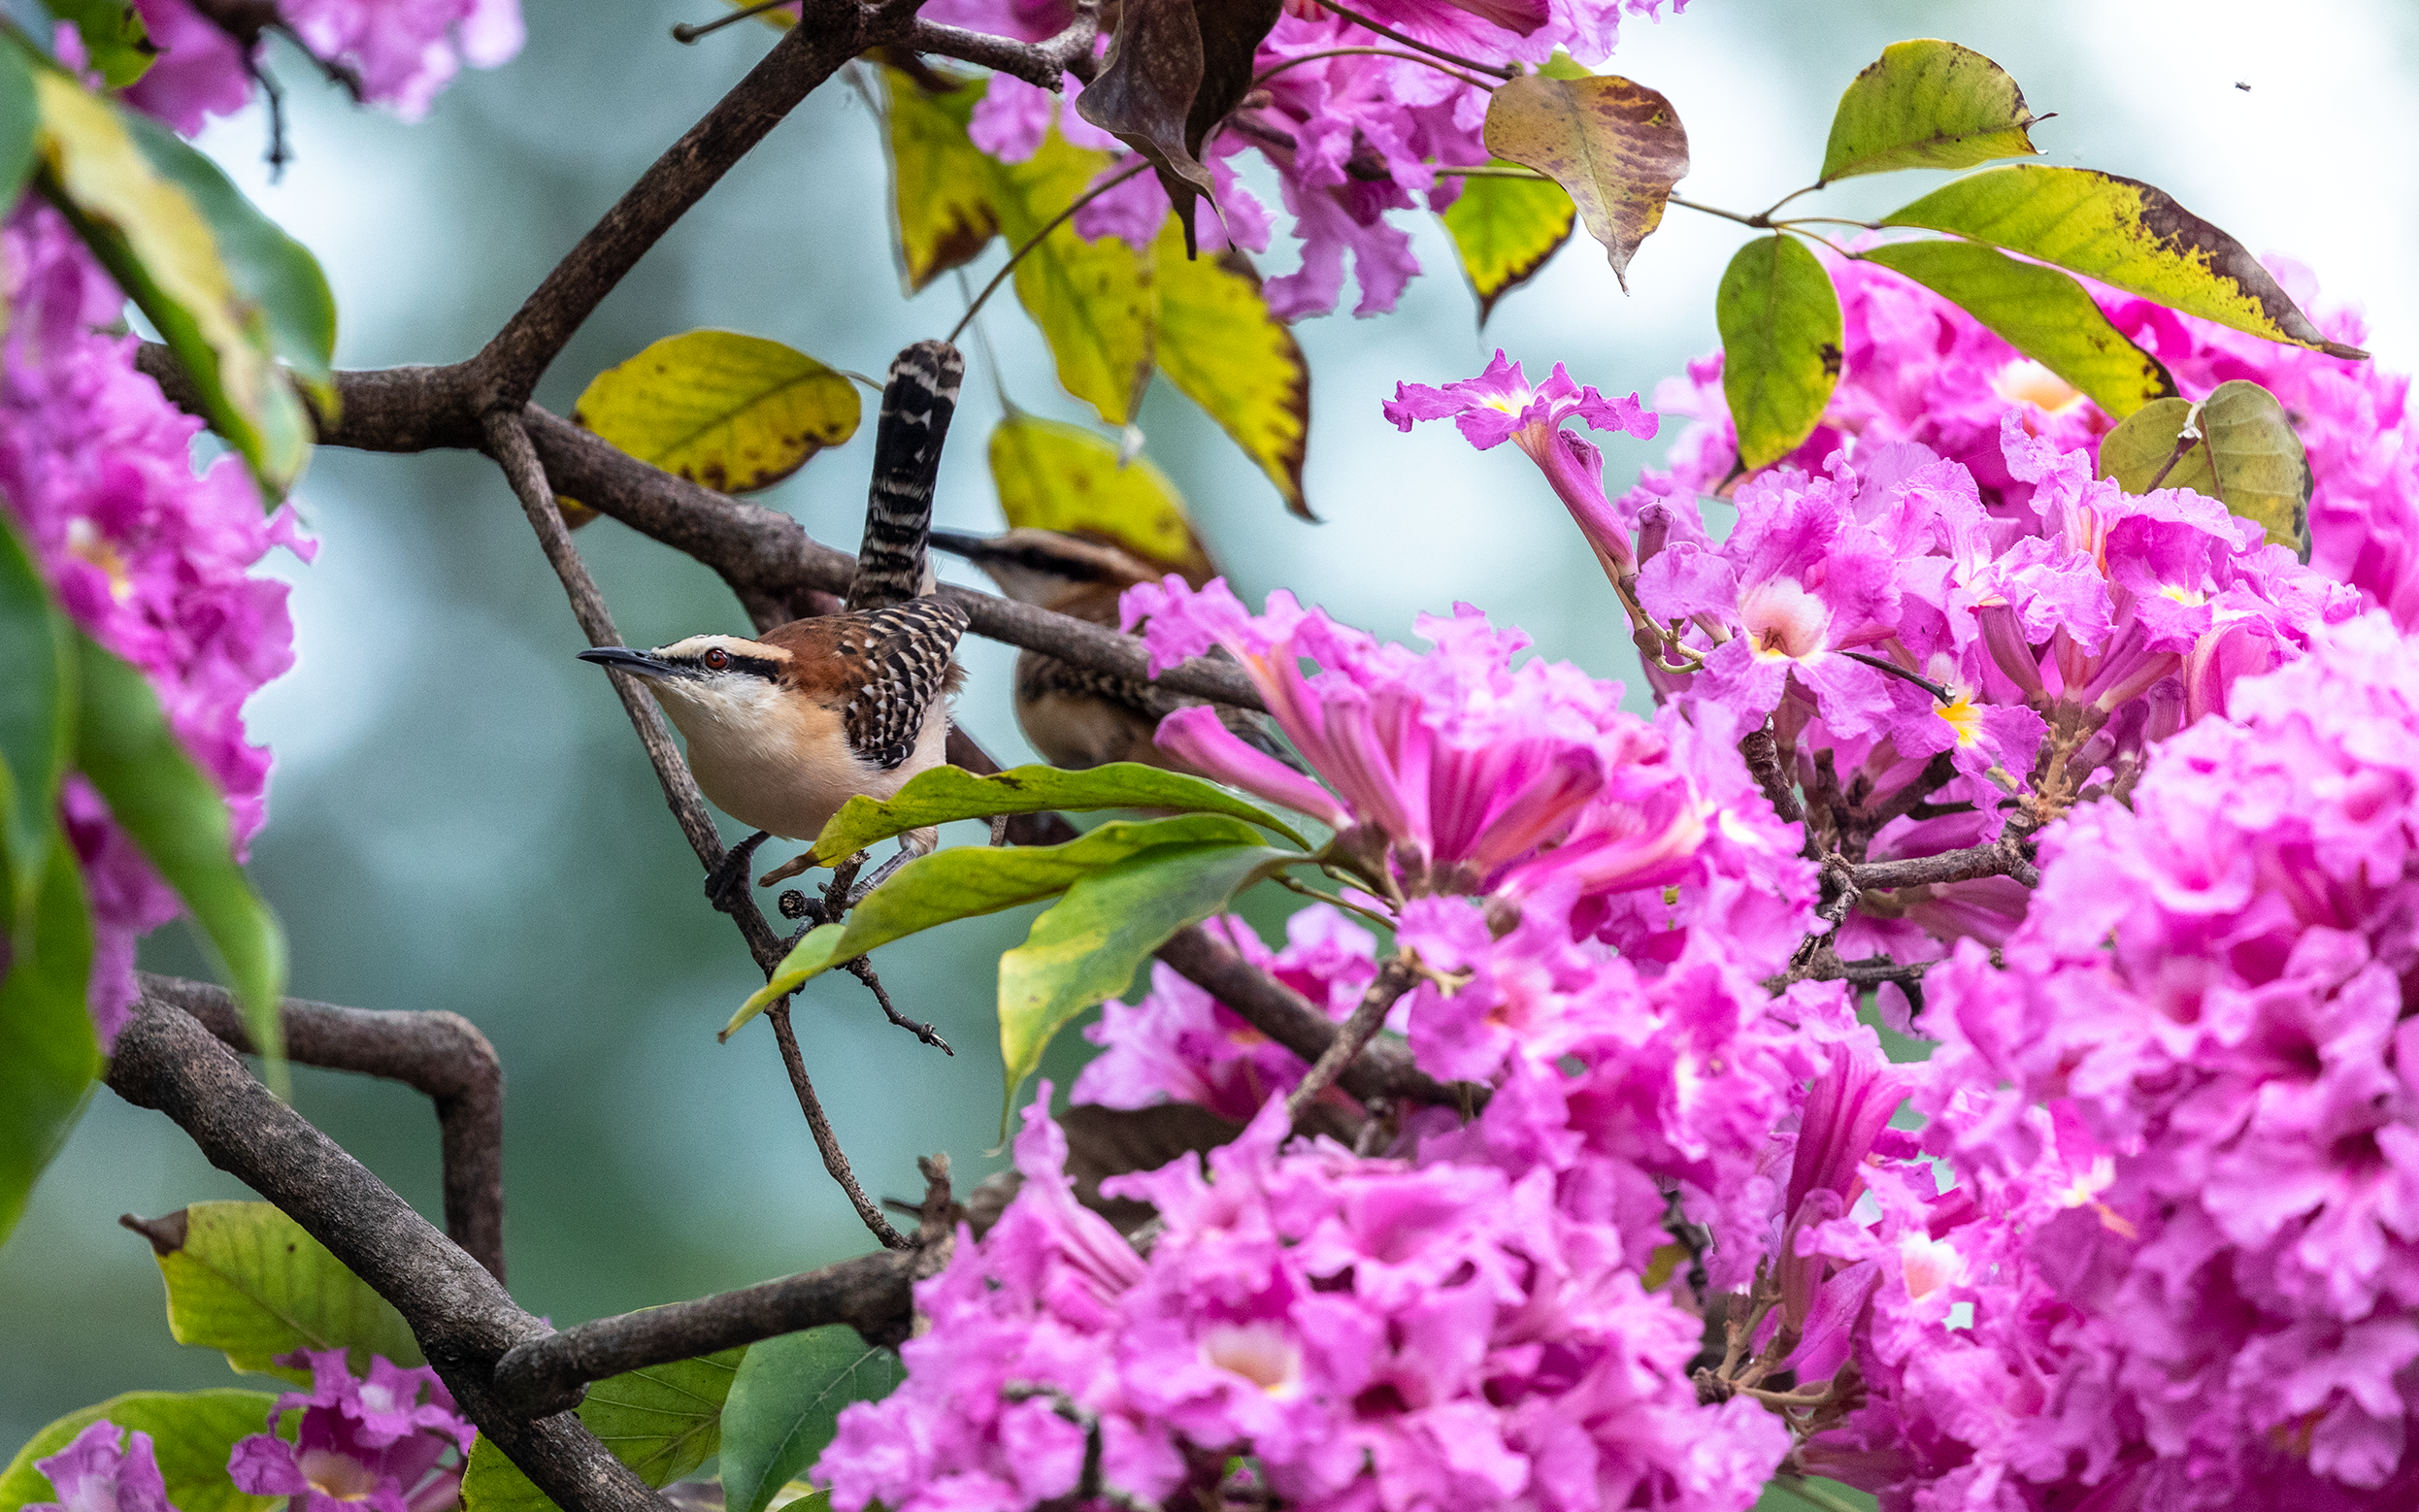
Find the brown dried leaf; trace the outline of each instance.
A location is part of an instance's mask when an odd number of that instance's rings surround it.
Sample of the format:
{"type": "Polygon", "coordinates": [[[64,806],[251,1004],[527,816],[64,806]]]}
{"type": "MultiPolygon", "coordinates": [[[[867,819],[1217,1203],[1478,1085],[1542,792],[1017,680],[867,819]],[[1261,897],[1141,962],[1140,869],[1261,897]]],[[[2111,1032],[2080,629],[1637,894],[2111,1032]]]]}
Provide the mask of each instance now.
{"type": "Polygon", "coordinates": [[[1194,204],[1199,196],[1213,193],[1211,177],[1199,158],[1203,143],[1248,91],[1256,49],[1280,15],[1280,0],[1124,0],[1112,46],[1098,75],[1076,101],[1078,115],[1120,138],[1150,160],[1185,229],[1188,257],[1194,248],[1194,204]]]}
{"type": "Polygon", "coordinates": [[[1617,76],[1561,80],[1540,74],[1513,81],[1495,92],[1486,116],[1484,138],[1491,153],[1547,174],[1570,194],[1588,232],[1607,247],[1609,262],[1626,292],[1626,269],[1639,245],[1659,226],[1672,186],[1690,170],[1686,133],[1674,110],[1661,93],[1617,76]]]}

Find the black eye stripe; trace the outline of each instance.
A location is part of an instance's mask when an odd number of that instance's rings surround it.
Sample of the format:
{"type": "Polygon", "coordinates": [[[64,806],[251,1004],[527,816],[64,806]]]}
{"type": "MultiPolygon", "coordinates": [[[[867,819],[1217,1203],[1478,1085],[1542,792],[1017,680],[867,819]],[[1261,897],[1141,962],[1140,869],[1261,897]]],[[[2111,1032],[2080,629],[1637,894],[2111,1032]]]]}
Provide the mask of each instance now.
{"type": "Polygon", "coordinates": [[[730,652],[723,653],[728,657],[726,665],[718,669],[708,667],[705,658],[707,653],[702,652],[695,655],[673,659],[675,665],[690,668],[707,674],[743,674],[777,681],[781,674],[781,664],[774,659],[730,652]]]}

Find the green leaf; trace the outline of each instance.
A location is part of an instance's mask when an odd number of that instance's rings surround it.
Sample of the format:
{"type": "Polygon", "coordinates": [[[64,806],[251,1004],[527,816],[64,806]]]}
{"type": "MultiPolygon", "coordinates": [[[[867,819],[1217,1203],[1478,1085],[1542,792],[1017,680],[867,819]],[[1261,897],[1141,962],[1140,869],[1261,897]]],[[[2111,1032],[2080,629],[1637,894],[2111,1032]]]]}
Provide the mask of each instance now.
{"type": "Polygon", "coordinates": [[[1589,233],[1607,247],[1608,260],[1626,292],[1626,269],[1639,245],[1659,226],[1672,186],[1689,172],[1687,138],[1675,111],[1661,93],[1616,76],[1565,79],[1538,73],[1496,88],[1487,111],[1483,138],[1491,154],[1542,172],[1567,190],[1589,233]]]}
{"type": "Polygon", "coordinates": [[[168,728],[149,683],[137,670],[82,635],[77,635],[79,707],[76,766],[102,795],[116,822],[182,900],[199,931],[217,955],[254,1044],[262,1049],[269,1083],[282,1094],[287,1080],[279,1009],[285,970],[285,941],[274,916],[253,893],[233,855],[225,798],[193,763],[168,728]]]}
{"type": "Polygon", "coordinates": [[[0,216],[11,212],[35,165],[40,127],[40,115],[35,92],[35,65],[22,49],[0,41],[0,216]]]}
{"type": "MultiPolygon", "coordinates": [[[[609,1450],[649,1486],[659,1488],[689,1474],[719,1449],[721,1411],[746,1348],[743,1347],[628,1373],[593,1384],[577,1411],[581,1422],[609,1450]]],[[[482,1434],[473,1449],[460,1490],[463,1512],[544,1512],[553,1504],[488,1437],[482,1434]]]]}
{"type": "MultiPolygon", "coordinates": [[[[1455,246],[1466,279],[1478,302],[1478,323],[1482,329],[1497,300],[1537,274],[1571,236],[1576,212],[1570,195],[1555,182],[1504,177],[1465,177],[1460,193],[1440,218],[1455,246]]],[[[1512,166],[1500,157],[1490,166],[1512,166]]]]}
{"type": "Polygon", "coordinates": [[[1946,232],[2055,265],[2192,314],[2275,341],[2317,349],[2340,358],[2364,359],[2366,351],[2327,340],[2242,245],[2147,183],[2087,169],[2009,164],[1960,179],[1882,218],[1885,225],[1920,227],[1946,232]]]}
{"type": "Polygon", "coordinates": [[[887,802],[862,796],[851,798],[825,827],[813,849],[817,864],[827,866],[878,840],[912,830],[969,818],[1040,811],[1087,811],[1108,808],[1153,808],[1227,814],[1264,828],[1308,849],[1308,842],[1281,820],[1221,787],[1199,778],[1137,763],[1114,763],[1078,771],[1033,764],[983,777],[948,765],[916,775],[887,802]]]}
{"type": "MultiPolygon", "coordinates": [[[[1114,235],[1086,243],[1069,223],[1061,223],[1017,264],[1012,279],[1020,302],[1041,329],[1054,358],[1058,379],[1069,393],[1091,404],[1106,424],[1126,425],[1154,364],[1156,306],[1152,264],[1114,235]]],[[[1013,247],[1025,247],[1055,217],[1068,209],[1109,160],[1107,154],[1072,147],[1053,129],[1034,156],[1022,164],[993,164],[993,204],[1001,229],[1013,247]]]]}
{"type": "Polygon", "coordinates": [[[237,296],[264,321],[268,351],[283,362],[323,412],[333,417],[338,404],[332,367],[337,334],[337,307],[323,273],[311,251],[257,210],[215,163],[158,121],[138,112],[126,112],[122,121],[155,171],[182,190],[208,220],[237,296]]]}
{"type": "Polygon", "coordinates": [[[2238,378],[2221,384],[2197,406],[2178,398],[2163,399],[2137,411],[2102,440],[2098,475],[2115,479],[2127,493],[2140,494],[2163,488],[2185,488],[2221,501],[2233,514],[2261,525],[2270,543],[2286,546],[2306,561],[2311,550],[2306,510],[2314,482],[2303,447],[2279,401],[2263,386],[2238,378]]]}
{"type": "Polygon", "coordinates": [[[1717,289],[1716,315],[1724,351],[1723,388],[1738,432],[1741,465],[1751,471],[1777,461],[1806,440],[1821,417],[1839,376],[1842,358],[1842,316],[1832,282],[1816,256],[1794,239],[1778,234],[1745,244],[1732,259],[1717,289]]]}
{"type": "Polygon", "coordinates": [[[928,93],[903,71],[881,68],[886,87],[885,144],[891,169],[893,242],[907,293],[917,293],[939,275],[973,261],[998,233],[999,221],[991,202],[995,166],[966,136],[971,114],[985,92],[984,81],[966,82],[946,94],[928,93]]]}
{"type": "Polygon", "coordinates": [[[1965,310],[2020,351],[2038,362],[2120,420],[2155,399],[2175,394],[2175,384],[2163,364],[2117,330],[2080,283],[2057,270],[2017,260],[1976,243],[1928,240],[1891,244],[1867,249],[1860,256],[1905,275],[1965,310]]]}
{"type": "Polygon", "coordinates": [[[720,1469],[726,1512],[763,1512],[774,1496],[806,1472],[836,1435],[838,1412],[851,1402],[878,1400],[904,1381],[906,1370],[895,1351],[867,1345],[852,1326],[838,1324],[768,1339],[751,1346],[740,1365],[723,1411],[720,1469]]]}
{"type": "Polygon", "coordinates": [[[347,1349],[353,1372],[366,1375],[372,1354],[409,1367],[424,1360],[403,1316],[291,1219],[267,1202],[200,1202],[145,1226],[166,1286],[170,1332],[179,1343],[221,1350],[234,1369],[310,1381],[310,1370],[278,1365],[274,1358],[299,1350],[347,1349]]]}
{"type": "Polygon", "coordinates": [[[631,456],[724,494],[742,494],[765,488],[789,476],[823,447],[844,444],[856,432],[862,403],[851,381],[815,359],[773,340],[709,328],[663,339],[592,379],[574,408],[573,419],[631,456]]]}
{"type": "Polygon", "coordinates": [[[139,9],[127,0],[44,0],[50,16],[74,23],[87,56],[89,66],[100,71],[105,88],[119,90],[136,82],[149,69],[161,50],[150,41],[139,9]]]}
{"type": "Polygon", "coordinates": [[[1998,157],[2038,155],[2026,130],[2036,120],[2013,79],[1985,55],[1946,41],[1924,39],[1892,44],[1848,85],[1836,112],[1820,176],[1822,184],[1847,177],[1909,168],[1954,169],[1976,165],[1998,157]]]}
{"type": "Polygon", "coordinates": [[[1316,521],[1305,499],[1303,480],[1309,409],[1309,371],[1291,330],[1271,313],[1249,257],[1232,249],[1222,257],[1186,258],[1181,231],[1172,218],[1163,228],[1155,247],[1157,303],[1157,364],[1172,383],[1201,407],[1267,476],[1294,515],[1316,521]]]}
{"type": "MultiPolygon", "coordinates": [[[[74,743],[75,690],[73,642],[67,619],[51,601],[46,581],[8,515],[0,512],[0,667],[9,670],[0,679],[0,860],[7,873],[0,877],[0,898],[13,898],[13,904],[0,910],[0,940],[9,937],[17,912],[33,908],[39,877],[49,862],[56,801],[74,743]]],[[[0,59],[15,51],[0,46],[0,59]]]]}
{"type": "Polygon", "coordinates": [[[273,337],[267,312],[247,299],[207,212],[180,182],[153,166],[133,113],[90,94],[62,73],[38,68],[34,86],[43,123],[38,142],[46,188],[97,258],[154,325],[195,384],[212,425],[246,461],[269,500],[282,497],[306,465],[314,433],[308,414],[286,378],[271,359],[273,337]]]}
{"type": "Polygon", "coordinates": [[[816,927],[794,947],[765,986],[746,1001],[720,1034],[724,1039],[755,1015],[822,971],[888,942],[956,919],[990,913],[1056,895],[1086,876],[1152,848],[1189,844],[1250,846],[1260,837],[1244,822],[1223,815],[1196,814],[1147,821],[1111,821],[1071,841],[1047,847],[950,847],[910,862],[852,909],[845,922],[816,927]]]}
{"type": "Polygon", "coordinates": [[[1224,909],[1239,891],[1307,857],[1298,852],[1247,843],[1166,843],[1075,881],[1062,901],[1036,919],[1025,943],[1002,956],[999,968],[999,1013],[1008,1098],[1036,1069],[1050,1039],[1063,1025],[1091,1006],[1126,991],[1141,964],[1177,931],[1224,909]]]}
{"type": "Polygon", "coordinates": [[[1215,573],[1190,523],[1180,492],[1154,463],[1139,457],[1120,465],[1118,445],[1082,427],[1040,418],[1012,409],[993,431],[988,447],[989,462],[1004,515],[1011,526],[1100,535],[1146,560],[1206,579],[1215,573]]]}
{"type": "Polygon", "coordinates": [[[4,1242],[21,1215],[33,1186],[77,1121],[103,1068],[102,1054],[85,1003],[92,942],[85,900],[74,852],[56,826],[44,839],[49,864],[36,871],[28,896],[34,899],[6,968],[0,968],[0,1242],[4,1242]]]}
{"type": "Polygon", "coordinates": [[[105,1419],[125,1430],[149,1433],[165,1484],[167,1499],[176,1512],[267,1512],[282,1498],[243,1494],[233,1486],[225,1468],[236,1441],[267,1430],[277,1397],[270,1394],[231,1388],[190,1393],[139,1392],[122,1395],[64,1416],[40,1430],[0,1473],[0,1512],[16,1512],[28,1503],[56,1501],[56,1491],[32,1463],[56,1453],[92,1423],[105,1419]]]}

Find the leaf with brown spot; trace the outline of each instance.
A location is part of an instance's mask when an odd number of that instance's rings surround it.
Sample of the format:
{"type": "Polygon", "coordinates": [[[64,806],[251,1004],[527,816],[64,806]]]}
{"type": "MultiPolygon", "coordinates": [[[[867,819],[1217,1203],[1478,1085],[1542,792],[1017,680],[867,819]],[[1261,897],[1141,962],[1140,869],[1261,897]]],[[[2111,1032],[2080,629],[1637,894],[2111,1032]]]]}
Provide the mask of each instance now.
{"type": "Polygon", "coordinates": [[[862,406],[853,383],[821,363],[778,342],[729,331],[700,330],[658,341],[634,357],[596,376],[579,400],[572,418],[631,456],[718,491],[736,494],[762,489],[787,477],[823,447],[843,444],[854,434],[862,406]]]}
{"type": "Polygon", "coordinates": [[[993,164],[967,137],[968,122],[987,84],[981,81],[967,82],[941,76],[957,87],[945,93],[930,92],[896,68],[883,68],[886,99],[884,143],[891,169],[893,191],[890,201],[894,247],[907,292],[915,294],[939,275],[974,260],[997,234],[1000,226],[989,196],[993,164]]]}
{"type": "Polygon", "coordinates": [[[1717,289],[1717,323],[1724,349],[1723,390],[1737,428],[1740,462],[1749,472],[1779,460],[1805,442],[1821,418],[1840,373],[1843,322],[1836,292],[1818,258],[1795,239],[1777,234],[1742,246],[1728,267],[1717,289]]]}
{"type": "Polygon", "coordinates": [[[1280,15],[1280,0],[1123,0],[1111,47],[1095,78],[1075,104],[1082,118],[1119,137],[1150,161],[1183,226],[1188,257],[1194,250],[1194,204],[1198,196],[1214,193],[1211,177],[1199,158],[1205,140],[1248,91],[1256,50],[1280,15]]]}
{"type": "Polygon", "coordinates": [[[1973,166],[2002,156],[2038,155],[2027,129],[2036,119],[2014,80],[1985,55],[1947,41],[1925,39],[1892,44],[1848,85],[1835,115],[1819,181],[1823,184],[1847,177],[1910,168],[1953,169],[1973,166]]]}
{"type": "Polygon", "coordinates": [[[2349,360],[2366,359],[2366,351],[2327,339],[2242,245],[2148,183],[2092,170],[2038,165],[2007,165],[1958,180],[1883,217],[1882,224],[1942,231],[2067,269],[2182,312],[2277,342],[2301,345],[2349,360]]]}
{"type": "Polygon", "coordinates": [[[1540,74],[1514,81],[1494,91],[1483,131],[1489,152],[1546,174],[1568,192],[1590,234],[1606,247],[1609,262],[1626,292],[1626,269],[1640,244],[1658,227],[1673,185],[1690,170],[1686,134],[1674,110],[1661,93],[1617,76],[1560,79],[1540,74]]]}
{"type": "Polygon", "coordinates": [[[1044,232],[1110,161],[1107,153],[1074,148],[1053,128],[1038,152],[1021,164],[992,164],[992,204],[1006,237],[1016,247],[1044,238],[1016,266],[1012,279],[1019,302],[1040,327],[1052,353],[1059,380],[1069,393],[1091,404],[1105,423],[1122,427],[1132,416],[1134,400],[1151,372],[1156,337],[1154,264],[1116,236],[1087,242],[1067,222],[1044,232]]]}
{"type": "Polygon", "coordinates": [[[2262,385],[2237,378],[2221,384],[2197,406],[2178,398],[2161,399],[2139,410],[2102,440],[2098,472],[2131,494],[2182,487],[2221,501],[2233,514],[2262,526],[2270,542],[2295,550],[2305,563],[2311,551],[2307,512],[2314,482],[2304,448],[2278,400],[2262,385]]]}
{"type": "Polygon", "coordinates": [[[1551,181],[1506,177],[1473,177],[1466,179],[1458,196],[1440,217],[1453,242],[1468,281],[1478,302],[1478,323],[1482,329],[1496,301],[1534,277],[1569,239],[1576,214],[1571,195],[1551,181]]]}

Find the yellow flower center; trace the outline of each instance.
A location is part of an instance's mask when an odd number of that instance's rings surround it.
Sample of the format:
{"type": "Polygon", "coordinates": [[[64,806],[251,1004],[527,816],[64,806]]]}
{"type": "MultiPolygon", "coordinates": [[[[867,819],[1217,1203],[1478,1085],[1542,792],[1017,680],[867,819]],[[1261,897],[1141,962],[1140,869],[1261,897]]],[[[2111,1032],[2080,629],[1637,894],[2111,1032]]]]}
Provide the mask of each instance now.
{"type": "Polygon", "coordinates": [[[1248,1379],[1275,1400],[1290,1400],[1300,1396],[1303,1389],[1301,1350],[1282,1330],[1266,1323],[1214,1326],[1204,1332],[1200,1347],[1204,1363],[1248,1379]]]}
{"type": "Polygon", "coordinates": [[[2028,359],[2018,359],[2007,364],[1994,377],[1992,386],[2001,397],[2012,403],[2028,403],[2048,413],[2061,413],[2080,404],[2085,396],[2041,364],[2028,359]]]}

